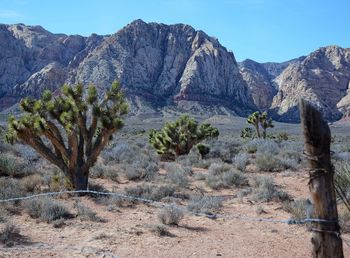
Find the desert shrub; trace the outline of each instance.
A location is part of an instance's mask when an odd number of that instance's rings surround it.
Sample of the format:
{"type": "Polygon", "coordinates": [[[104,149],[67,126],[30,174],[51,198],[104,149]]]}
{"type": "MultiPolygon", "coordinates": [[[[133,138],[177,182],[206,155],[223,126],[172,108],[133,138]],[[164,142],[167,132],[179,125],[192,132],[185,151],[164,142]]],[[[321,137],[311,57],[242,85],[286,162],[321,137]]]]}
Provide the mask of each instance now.
{"type": "Polygon", "coordinates": [[[125,191],[128,196],[153,200],[154,201],[159,201],[163,198],[166,197],[171,196],[175,193],[175,189],[173,186],[165,185],[157,186],[159,185],[142,184],[132,187],[125,188],[125,191]]]}
{"type": "Polygon", "coordinates": [[[137,146],[132,144],[128,142],[119,142],[119,143],[113,146],[102,153],[102,157],[107,161],[114,161],[118,163],[123,163],[132,162],[132,161],[136,156],[140,154],[140,150],[137,146]]]}
{"type": "Polygon", "coordinates": [[[12,246],[14,243],[15,242],[22,238],[23,238],[20,233],[20,229],[15,225],[11,223],[6,223],[4,227],[0,232],[0,242],[6,245],[7,246],[12,246]]]}
{"type": "Polygon", "coordinates": [[[227,188],[234,186],[242,186],[247,184],[248,182],[247,178],[240,172],[233,170],[232,166],[229,165],[224,163],[214,163],[209,167],[208,171],[209,173],[207,177],[207,182],[208,186],[214,189],[227,188]]]}
{"type": "Polygon", "coordinates": [[[135,157],[133,163],[128,165],[124,165],[123,168],[124,175],[125,175],[127,179],[132,180],[137,180],[144,179],[148,181],[152,180],[156,175],[159,170],[158,164],[155,160],[151,160],[149,157],[145,156],[140,156],[142,157],[135,157]]]}
{"type": "Polygon", "coordinates": [[[235,187],[243,186],[248,184],[248,180],[246,176],[240,172],[238,171],[231,170],[222,174],[222,180],[224,187],[226,187],[237,186],[235,187]]]}
{"type": "Polygon", "coordinates": [[[302,220],[308,218],[312,218],[313,216],[313,206],[309,199],[299,199],[301,200],[297,200],[289,202],[285,202],[283,206],[284,210],[285,210],[291,214],[291,219],[296,220],[302,220]]]}
{"type": "Polygon", "coordinates": [[[167,179],[173,184],[177,185],[181,187],[187,187],[189,182],[188,175],[190,172],[191,174],[191,170],[183,168],[182,166],[177,165],[173,163],[167,163],[164,168],[167,172],[167,179]]]}
{"type": "Polygon", "coordinates": [[[207,178],[207,182],[208,186],[216,190],[220,189],[221,188],[229,188],[234,186],[238,187],[243,186],[248,184],[248,179],[241,172],[231,169],[231,170],[224,172],[220,174],[212,174],[210,173],[207,178]]]}
{"type": "Polygon", "coordinates": [[[90,221],[99,222],[101,221],[101,218],[98,217],[96,212],[92,211],[91,209],[80,202],[76,202],[75,205],[74,205],[77,211],[77,215],[80,219],[81,220],[85,221],[86,220],[90,221]]]}
{"type": "Polygon", "coordinates": [[[178,156],[175,161],[177,161],[175,162],[184,165],[182,166],[193,167],[198,167],[198,166],[202,161],[202,160],[201,156],[197,148],[192,148],[188,155],[186,155],[178,156]]]}
{"type": "Polygon", "coordinates": [[[100,169],[104,169],[103,174],[105,178],[109,178],[113,180],[118,180],[118,175],[122,174],[129,180],[139,180],[144,179],[148,181],[152,180],[157,174],[159,170],[158,163],[158,158],[153,151],[147,146],[143,146],[133,143],[125,142],[121,142],[115,146],[104,153],[103,156],[107,161],[112,161],[116,163],[113,167],[109,166],[100,166],[100,169]]]}
{"type": "Polygon", "coordinates": [[[350,163],[346,162],[339,162],[335,164],[335,185],[337,192],[338,198],[339,198],[344,202],[350,205],[350,163]]]}
{"type": "Polygon", "coordinates": [[[281,169],[281,163],[279,159],[274,155],[266,153],[262,153],[264,154],[258,154],[255,160],[255,164],[257,168],[261,171],[266,171],[268,172],[277,171],[281,169]]]}
{"type": "Polygon", "coordinates": [[[41,186],[43,183],[43,181],[41,176],[37,174],[34,174],[23,178],[20,180],[21,186],[22,189],[26,192],[35,192],[40,191],[41,186]]]}
{"type": "Polygon", "coordinates": [[[278,201],[284,201],[289,199],[289,198],[288,194],[283,191],[279,190],[276,186],[272,177],[260,176],[258,176],[253,178],[253,185],[254,189],[253,194],[253,198],[255,201],[259,201],[268,202],[273,200],[278,201]]]}
{"type": "Polygon", "coordinates": [[[0,206],[0,223],[4,223],[7,222],[9,214],[8,213],[5,206],[4,208],[1,204],[0,206]]]}
{"type": "Polygon", "coordinates": [[[161,224],[157,224],[155,225],[151,225],[150,227],[150,231],[158,235],[159,237],[166,236],[174,237],[175,235],[170,232],[169,231],[167,227],[161,224]]]}
{"type": "Polygon", "coordinates": [[[90,169],[90,177],[93,178],[102,178],[109,179],[113,181],[118,182],[120,181],[120,175],[123,174],[123,165],[115,164],[114,165],[110,164],[103,164],[102,162],[98,162],[95,166],[90,169]]]}
{"type": "Polygon", "coordinates": [[[124,207],[130,207],[134,206],[134,202],[132,200],[125,198],[117,196],[111,196],[109,197],[103,198],[102,203],[107,206],[107,211],[114,212],[119,211],[119,208],[124,207]]]}
{"type": "Polygon", "coordinates": [[[166,225],[179,225],[179,222],[183,219],[184,215],[184,211],[174,205],[172,205],[164,207],[159,211],[158,216],[158,217],[161,222],[162,223],[166,225]]]}
{"type": "Polygon", "coordinates": [[[279,160],[280,166],[281,168],[285,169],[296,170],[298,166],[298,164],[296,160],[294,159],[286,158],[288,159],[281,159],[279,160]]]}
{"type": "Polygon", "coordinates": [[[233,156],[237,154],[239,151],[241,144],[241,142],[237,140],[233,139],[226,139],[223,141],[224,140],[219,140],[215,142],[212,144],[210,152],[205,156],[208,158],[213,159],[217,159],[217,158],[224,162],[231,163],[232,161],[233,156]]]}
{"type": "Polygon", "coordinates": [[[195,173],[194,176],[195,179],[201,181],[206,180],[207,177],[206,174],[199,172],[200,173],[195,173]]]}
{"type": "Polygon", "coordinates": [[[345,233],[350,233],[350,211],[346,209],[345,209],[339,212],[339,224],[342,232],[345,233]]]}
{"type": "Polygon", "coordinates": [[[49,223],[55,220],[63,218],[67,218],[71,217],[71,215],[67,207],[60,202],[51,198],[42,198],[40,199],[33,199],[26,202],[25,206],[28,213],[32,218],[36,218],[40,219],[49,223]]]}
{"type": "Polygon", "coordinates": [[[0,178],[0,199],[8,199],[12,198],[21,197],[25,194],[22,188],[21,187],[20,181],[18,179],[8,178],[0,178]]]}
{"type": "Polygon", "coordinates": [[[257,138],[257,151],[258,153],[269,154],[275,155],[279,153],[280,151],[280,149],[278,145],[275,141],[267,139],[268,140],[258,140],[257,138]]]}
{"type": "Polygon", "coordinates": [[[32,174],[31,168],[30,164],[24,161],[20,158],[6,153],[2,153],[1,155],[0,153],[0,176],[1,176],[21,177],[32,174]]]}
{"type": "Polygon", "coordinates": [[[249,188],[245,188],[240,190],[237,194],[237,198],[241,199],[241,201],[243,201],[243,197],[247,196],[252,193],[252,189],[250,186],[249,188]]]}
{"type": "Polygon", "coordinates": [[[212,214],[218,212],[222,206],[223,200],[223,199],[219,197],[209,196],[203,196],[199,197],[193,197],[188,204],[187,207],[188,210],[194,213],[199,213],[212,214]]]}
{"type": "Polygon", "coordinates": [[[223,174],[223,173],[228,171],[231,170],[232,167],[230,165],[223,163],[212,163],[208,169],[208,173],[212,175],[216,175],[223,174]]]}
{"type": "Polygon", "coordinates": [[[243,148],[244,148],[244,149],[247,153],[251,153],[252,154],[257,152],[259,143],[263,140],[260,139],[254,139],[250,141],[245,144],[243,148]]]}
{"type": "Polygon", "coordinates": [[[275,136],[277,142],[287,141],[289,138],[289,137],[288,133],[284,132],[281,132],[277,134],[276,137],[275,136]]]}
{"type": "Polygon", "coordinates": [[[14,162],[13,161],[9,159],[7,155],[1,154],[0,157],[0,175],[3,176],[7,176],[14,175],[17,170],[17,169],[14,162]]]}
{"type": "Polygon", "coordinates": [[[249,155],[245,153],[238,153],[233,159],[233,163],[237,169],[243,172],[245,171],[246,167],[249,163],[249,155]]]}

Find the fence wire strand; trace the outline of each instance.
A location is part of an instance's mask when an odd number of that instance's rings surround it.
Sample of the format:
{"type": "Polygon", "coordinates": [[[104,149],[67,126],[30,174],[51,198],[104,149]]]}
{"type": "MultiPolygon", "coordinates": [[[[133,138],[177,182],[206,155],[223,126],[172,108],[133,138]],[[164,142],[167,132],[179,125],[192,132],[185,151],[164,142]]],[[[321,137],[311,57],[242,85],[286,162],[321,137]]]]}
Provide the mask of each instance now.
{"type": "MultiPolygon", "coordinates": [[[[113,196],[118,197],[122,199],[140,202],[154,207],[160,208],[169,207],[171,206],[181,210],[185,213],[193,215],[198,216],[206,217],[210,219],[233,219],[250,222],[280,223],[290,225],[301,225],[314,222],[315,223],[333,223],[338,222],[323,219],[315,218],[305,218],[300,220],[288,219],[278,219],[266,218],[254,217],[246,216],[238,214],[218,214],[220,213],[213,214],[194,212],[189,210],[185,207],[173,204],[168,204],[153,200],[144,198],[126,195],[121,193],[113,192],[103,192],[91,190],[78,190],[72,191],[66,190],[68,191],[53,192],[41,193],[27,196],[4,199],[0,199],[0,204],[10,202],[33,199],[42,197],[53,196],[57,196],[65,194],[92,194],[104,196],[113,196]]],[[[106,257],[117,257],[114,254],[107,252],[101,252],[106,257]]],[[[350,239],[345,238],[342,236],[343,241],[346,245],[350,247],[350,239]]],[[[32,249],[47,249],[47,247],[35,247],[32,249]]],[[[2,251],[13,249],[4,248],[0,248],[2,251]]],[[[16,248],[19,250],[26,250],[26,248],[16,248]]]]}
{"type": "Polygon", "coordinates": [[[159,208],[174,206],[179,209],[186,213],[189,213],[196,216],[201,216],[206,217],[212,219],[219,219],[217,218],[226,219],[234,219],[252,222],[260,222],[277,223],[281,223],[291,225],[300,225],[313,222],[318,223],[333,223],[338,222],[323,219],[315,218],[305,218],[300,220],[288,219],[279,219],[265,218],[245,216],[238,214],[223,214],[215,213],[207,214],[209,213],[192,212],[185,208],[178,205],[171,204],[167,204],[149,199],[138,197],[126,195],[121,193],[113,192],[103,192],[91,190],[77,190],[71,191],[67,190],[67,191],[54,192],[50,192],[31,195],[27,196],[4,199],[0,200],[0,203],[2,203],[32,199],[49,196],[56,196],[66,194],[92,194],[106,196],[115,196],[126,200],[137,201],[159,208]]]}

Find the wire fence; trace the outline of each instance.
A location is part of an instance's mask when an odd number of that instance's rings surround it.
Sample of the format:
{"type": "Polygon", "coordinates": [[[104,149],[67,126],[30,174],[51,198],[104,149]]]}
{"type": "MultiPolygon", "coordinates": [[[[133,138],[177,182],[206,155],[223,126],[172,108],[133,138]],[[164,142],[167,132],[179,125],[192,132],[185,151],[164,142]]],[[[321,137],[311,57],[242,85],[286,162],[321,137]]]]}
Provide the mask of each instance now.
{"type": "Polygon", "coordinates": [[[327,220],[318,218],[305,218],[300,220],[290,219],[277,219],[256,217],[246,216],[238,214],[231,214],[209,213],[193,212],[182,206],[177,205],[173,204],[169,204],[144,198],[127,195],[121,193],[113,192],[103,192],[91,190],[80,190],[70,191],[66,191],[54,192],[50,192],[31,195],[27,196],[19,197],[4,199],[0,200],[0,203],[12,202],[17,201],[33,199],[42,197],[63,195],[64,194],[91,194],[105,196],[113,196],[118,197],[122,199],[144,203],[148,205],[153,206],[159,208],[174,206],[178,209],[183,211],[183,212],[197,216],[201,216],[213,219],[219,219],[217,218],[228,219],[234,219],[253,222],[261,222],[278,223],[282,223],[290,225],[300,225],[313,222],[318,223],[334,223],[338,221],[327,220]]]}
{"type": "MultiPolygon", "coordinates": [[[[309,223],[335,223],[336,221],[327,220],[318,218],[305,218],[300,220],[288,219],[277,219],[256,217],[246,216],[239,214],[230,214],[210,213],[212,214],[189,211],[186,207],[174,204],[169,204],[144,198],[127,195],[122,193],[112,192],[103,192],[91,190],[76,190],[74,191],[69,191],[51,192],[35,194],[21,197],[10,198],[6,199],[1,199],[0,203],[6,203],[24,200],[28,200],[38,198],[52,196],[57,196],[67,194],[90,194],[104,196],[112,196],[120,198],[126,200],[143,203],[147,205],[159,208],[174,206],[185,213],[197,216],[201,216],[206,217],[210,219],[233,219],[250,222],[277,223],[281,223],[289,225],[301,225],[309,223]]],[[[61,251],[56,249],[52,246],[44,246],[38,246],[15,248],[17,247],[7,248],[0,248],[1,251],[18,251],[23,252],[36,249],[42,250],[61,251]]],[[[100,250],[95,252],[99,252],[102,257],[110,257],[114,258],[118,257],[113,254],[113,253],[100,250]]],[[[73,251],[83,252],[87,252],[87,250],[72,248],[66,246],[65,249],[70,249],[73,251]]],[[[342,236],[343,242],[350,248],[350,239],[346,238],[342,236]]]]}

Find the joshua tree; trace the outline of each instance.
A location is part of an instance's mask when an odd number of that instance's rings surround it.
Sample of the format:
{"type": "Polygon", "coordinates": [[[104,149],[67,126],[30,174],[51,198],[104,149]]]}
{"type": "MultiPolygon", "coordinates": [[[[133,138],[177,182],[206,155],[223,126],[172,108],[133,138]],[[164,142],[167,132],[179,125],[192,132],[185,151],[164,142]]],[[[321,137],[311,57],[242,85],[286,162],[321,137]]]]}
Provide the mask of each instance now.
{"type": "Polygon", "coordinates": [[[87,94],[84,94],[84,87],[81,83],[74,86],[64,85],[61,90],[61,94],[54,97],[50,91],[45,91],[40,99],[36,100],[28,98],[23,99],[20,104],[21,108],[25,113],[22,117],[18,118],[11,116],[9,118],[7,132],[5,137],[7,142],[12,144],[18,140],[29,145],[50,162],[60,168],[76,190],[87,190],[89,170],[95,163],[99,155],[103,149],[111,139],[113,134],[123,126],[122,117],[127,113],[128,107],[122,93],[118,82],[114,82],[109,90],[106,91],[104,99],[99,101],[96,88],[93,86],[89,86],[87,94]]]}
{"type": "Polygon", "coordinates": [[[272,118],[268,118],[267,113],[266,111],[264,112],[260,115],[259,120],[261,126],[263,130],[263,134],[262,135],[265,140],[266,138],[266,129],[268,128],[272,128],[275,126],[272,123],[272,118]]]}
{"type": "Polygon", "coordinates": [[[253,125],[256,131],[256,133],[259,139],[261,137],[260,132],[259,125],[259,121],[260,113],[261,112],[257,111],[253,113],[247,118],[247,121],[248,123],[253,125]]]}
{"type": "Polygon", "coordinates": [[[247,121],[248,123],[253,125],[256,131],[257,136],[260,138],[266,138],[266,132],[267,128],[273,128],[274,126],[272,123],[272,119],[267,117],[269,116],[268,115],[266,111],[262,113],[261,113],[258,111],[256,111],[247,118],[247,121]],[[261,127],[263,131],[262,135],[261,137],[260,128],[261,127]]]}
{"type": "Polygon", "coordinates": [[[164,159],[173,159],[177,156],[188,154],[193,146],[197,144],[203,140],[207,138],[211,138],[218,137],[219,133],[218,129],[213,127],[207,123],[202,124],[198,127],[198,122],[191,118],[187,115],[184,115],[174,122],[167,122],[163,128],[158,131],[154,129],[151,130],[149,140],[150,144],[154,147],[159,155],[164,159]]]}

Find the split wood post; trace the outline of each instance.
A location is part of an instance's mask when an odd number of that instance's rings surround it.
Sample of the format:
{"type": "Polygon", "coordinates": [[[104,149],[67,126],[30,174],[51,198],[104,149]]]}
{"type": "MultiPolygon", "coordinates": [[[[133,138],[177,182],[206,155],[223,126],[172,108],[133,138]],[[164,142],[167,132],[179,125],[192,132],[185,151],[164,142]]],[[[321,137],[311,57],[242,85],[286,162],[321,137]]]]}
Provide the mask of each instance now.
{"type": "Polygon", "coordinates": [[[301,99],[299,103],[301,122],[304,138],[304,155],[308,158],[310,167],[309,176],[310,174],[309,188],[314,207],[314,217],[318,218],[329,222],[312,222],[312,229],[313,233],[311,241],[313,245],[313,249],[312,254],[314,258],[344,258],[342,244],[342,240],[340,236],[340,229],[338,221],[338,216],[334,182],[334,170],[331,163],[330,152],[330,148],[331,134],[328,125],[324,120],[320,112],[305,100],[301,99]]]}

